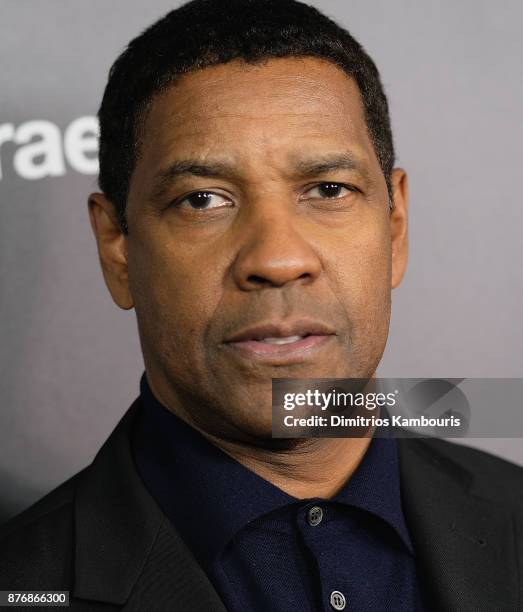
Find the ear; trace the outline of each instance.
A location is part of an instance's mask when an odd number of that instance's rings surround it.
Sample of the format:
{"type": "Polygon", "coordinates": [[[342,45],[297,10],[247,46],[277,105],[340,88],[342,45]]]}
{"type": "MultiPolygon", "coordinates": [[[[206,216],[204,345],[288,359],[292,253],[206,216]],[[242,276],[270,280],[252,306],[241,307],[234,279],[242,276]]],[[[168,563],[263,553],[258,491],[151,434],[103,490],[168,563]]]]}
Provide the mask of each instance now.
{"type": "Polygon", "coordinates": [[[89,196],[88,204],[91,227],[96,238],[100,262],[106,284],[115,303],[122,309],[131,309],[134,304],[129,288],[127,257],[127,239],[120,227],[114,205],[101,193],[94,193],[89,196]]]}
{"type": "Polygon", "coordinates": [[[408,257],[408,180],[406,172],[400,168],[395,168],[391,174],[391,180],[393,192],[394,203],[394,207],[390,214],[392,262],[391,288],[395,288],[400,284],[406,269],[408,257]]]}

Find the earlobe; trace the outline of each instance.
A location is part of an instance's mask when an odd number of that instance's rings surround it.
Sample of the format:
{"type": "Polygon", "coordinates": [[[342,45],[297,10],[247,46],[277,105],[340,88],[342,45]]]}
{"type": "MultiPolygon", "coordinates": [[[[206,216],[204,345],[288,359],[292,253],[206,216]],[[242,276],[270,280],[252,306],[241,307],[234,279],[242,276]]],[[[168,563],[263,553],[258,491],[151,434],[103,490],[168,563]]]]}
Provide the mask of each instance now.
{"type": "Polygon", "coordinates": [[[397,287],[400,283],[404,275],[406,269],[408,257],[408,180],[406,172],[400,168],[395,168],[391,174],[391,180],[394,198],[394,207],[390,214],[391,244],[391,288],[397,287]]]}
{"type": "Polygon", "coordinates": [[[113,300],[121,308],[127,310],[135,306],[130,292],[128,275],[127,240],[120,227],[114,205],[107,199],[103,193],[94,193],[89,196],[88,205],[91,226],[96,239],[100,262],[105,281],[113,300]]]}

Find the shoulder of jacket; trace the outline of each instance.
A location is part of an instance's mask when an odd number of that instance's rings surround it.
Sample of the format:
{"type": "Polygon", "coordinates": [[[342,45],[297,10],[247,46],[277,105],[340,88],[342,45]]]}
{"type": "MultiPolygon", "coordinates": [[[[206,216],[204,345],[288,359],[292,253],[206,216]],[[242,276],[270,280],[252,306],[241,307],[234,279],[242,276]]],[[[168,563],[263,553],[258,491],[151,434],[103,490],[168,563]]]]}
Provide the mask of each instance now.
{"type": "Polygon", "coordinates": [[[459,470],[468,474],[473,482],[474,492],[482,497],[499,502],[507,502],[523,510],[523,467],[485,451],[458,443],[435,438],[413,438],[407,443],[418,452],[423,454],[430,461],[448,471],[455,471],[459,470]]]}
{"type": "Polygon", "coordinates": [[[88,468],[85,468],[71,477],[45,495],[26,509],[0,526],[0,542],[13,532],[26,529],[33,523],[37,523],[45,517],[67,504],[72,503],[76,484],[88,468]]]}
{"type": "Polygon", "coordinates": [[[71,567],[72,555],[74,492],[78,481],[86,470],[84,469],[60,485],[24,511],[0,527],[0,586],[7,588],[22,587],[35,589],[37,584],[45,589],[56,588],[63,588],[67,581],[64,569],[71,567]]]}

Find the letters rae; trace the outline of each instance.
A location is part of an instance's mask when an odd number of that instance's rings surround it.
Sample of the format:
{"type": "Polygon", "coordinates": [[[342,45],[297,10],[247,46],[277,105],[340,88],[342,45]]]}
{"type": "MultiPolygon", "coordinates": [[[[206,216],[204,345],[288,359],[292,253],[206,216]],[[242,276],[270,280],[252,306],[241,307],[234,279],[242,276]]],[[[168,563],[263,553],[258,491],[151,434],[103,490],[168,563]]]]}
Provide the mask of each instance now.
{"type": "Polygon", "coordinates": [[[13,143],[16,147],[12,159],[12,164],[15,171],[22,178],[32,180],[66,175],[66,161],[73,170],[83,174],[98,174],[98,122],[95,116],[83,116],[73,120],[66,128],[62,136],[60,129],[57,125],[50,121],[44,120],[33,120],[22,123],[17,127],[10,123],[0,124],[0,181],[5,171],[7,162],[5,152],[9,147],[8,143],[13,143]]]}

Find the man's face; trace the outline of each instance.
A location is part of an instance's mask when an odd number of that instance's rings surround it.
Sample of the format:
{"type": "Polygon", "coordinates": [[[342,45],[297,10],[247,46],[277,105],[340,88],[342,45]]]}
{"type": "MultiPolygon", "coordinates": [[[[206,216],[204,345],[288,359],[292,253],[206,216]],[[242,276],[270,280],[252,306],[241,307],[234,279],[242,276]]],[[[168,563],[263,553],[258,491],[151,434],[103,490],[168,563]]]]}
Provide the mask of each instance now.
{"type": "Polygon", "coordinates": [[[371,377],[380,361],[388,335],[391,285],[397,283],[404,270],[394,269],[391,246],[394,240],[386,183],[367,131],[359,90],[354,81],[331,63],[313,58],[293,59],[284,58],[256,65],[234,62],[191,73],[154,99],[143,126],[139,158],[132,176],[127,207],[129,234],[126,239],[129,299],[135,307],[148,379],[160,400],[205,431],[230,438],[271,437],[271,378],[371,377]]]}

